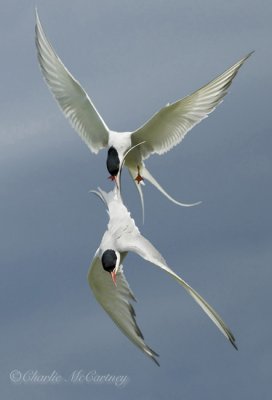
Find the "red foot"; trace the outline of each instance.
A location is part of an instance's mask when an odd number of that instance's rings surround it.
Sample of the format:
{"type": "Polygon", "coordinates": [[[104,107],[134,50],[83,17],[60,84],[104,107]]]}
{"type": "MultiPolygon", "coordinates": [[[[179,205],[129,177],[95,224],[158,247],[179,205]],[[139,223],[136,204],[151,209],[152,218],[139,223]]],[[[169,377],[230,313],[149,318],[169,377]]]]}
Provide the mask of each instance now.
{"type": "Polygon", "coordinates": [[[140,182],[144,180],[142,176],[140,174],[140,166],[139,165],[137,166],[138,174],[135,179],[136,180],[139,185],[140,183],[140,182]]]}
{"type": "Polygon", "coordinates": [[[135,179],[136,180],[139,185],[140,183],[140,182],[144,180],[142,176],[141,176],[139,173],[135,179]]]}

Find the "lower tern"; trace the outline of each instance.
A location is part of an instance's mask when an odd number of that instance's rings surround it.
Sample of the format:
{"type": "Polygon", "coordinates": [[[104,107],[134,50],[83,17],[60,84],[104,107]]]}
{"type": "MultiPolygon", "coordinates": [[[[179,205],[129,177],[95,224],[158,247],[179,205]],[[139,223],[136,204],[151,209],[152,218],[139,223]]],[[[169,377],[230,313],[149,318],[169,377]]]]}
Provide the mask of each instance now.
{"type": "Polygon", "coordinates": [[[123,265],[124,260],[128,252],[134,252],[147,261],[155,265],[165,271],[177,280],[193,298],[235,348],[237,349],[234,336],[221,318],[211,306],[190,286],[169,267],[163,257],[158,251],[140,232],[126,207],[123,203],[120,192],[116,186],[111,192],[107,193],[99,188],[98,191],[92,191],[103,201],[107,208],[109,217],[107,229],[103,237],[100,245],[96,252],[88,272],[88,282],[97,300],[113,321],[125,335],[158,365],[157,354],[145,343],[144,338],[137,324],[135,312],[131,302],[136,299],[129,286],[124,274],[123,265]]]}
{"type": "Polygon", "coordinates": [[[124,158],[124,154],[132,147],[140,143],[143,143],[134,149],[125,160],[125,165],[134,181],[139,192],[143,209],[143,195],[140,183],[145,180],[151,183],[171,201],[180,206],[192,206],[201,203],[186,204],[179,202],[168,194],[146,168],[144,162],[150,155],[155,154],[161,155],[167,152],[180,143],[187,133],[211,113],[222,101],[239,69],[252,53],[252,52],[241,59],[223,73],[196,91],[180,100],[168,104],[155,114],[144,124],[134,132],[117,132],[109,129],[86,92],[64,65],[47,39],[36,11],[36,43],[38,58],[42,73],[52,93],[61,109],[79,135],[91,151],[96,154],[103,148],[108,148],[107,166],[111,179],[115,181],[124,158]]]}

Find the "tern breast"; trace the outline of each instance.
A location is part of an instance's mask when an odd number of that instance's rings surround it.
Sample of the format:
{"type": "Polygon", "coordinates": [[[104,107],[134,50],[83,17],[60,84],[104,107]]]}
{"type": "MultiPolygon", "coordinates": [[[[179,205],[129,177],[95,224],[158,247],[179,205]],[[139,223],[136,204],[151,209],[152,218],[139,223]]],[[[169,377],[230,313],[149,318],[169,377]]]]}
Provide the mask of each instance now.
{"type": "Polygon", "coordinates": [[[111,147],[115,148],[118,154],[120,160],[122,161],[123,156],[126,152],[131,146],[131,132],[117,132],[111,131],[109,137],[109,147],[111,147]]]}

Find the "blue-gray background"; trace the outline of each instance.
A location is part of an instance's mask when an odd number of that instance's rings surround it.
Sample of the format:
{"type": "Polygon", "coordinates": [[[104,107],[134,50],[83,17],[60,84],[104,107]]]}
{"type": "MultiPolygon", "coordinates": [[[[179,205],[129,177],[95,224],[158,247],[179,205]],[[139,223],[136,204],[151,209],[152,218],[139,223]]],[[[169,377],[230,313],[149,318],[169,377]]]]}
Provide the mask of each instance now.
{"type": "Polygon", "coordinates": [[[272,375],[271,266],[271,206],[272,202],[271,127],[271,2],[199,0],[169,1],[152,0],[124,1],[89,0],[67,1],[12,0],[2,5],[0,14],[1,82],[0,135],[1,249],[1,391],[5,399],[47,398],[140,399],[270,399],[272,375]],[[113,186],[106,180],[105,151],[97,156],[92,155],[62,115],[43,81],[37,63],[34,42],[34,8],[37,4],[44,29],[63,61],[87,91],[108,125],[115,130],[134,130],[168,101],[177,100],[209,81],[251,50],[257,50],[241,69],[222,105],[207,119],[191,131],[182,143],[163,157],[154,156],[146,162],[151,171],[171,194],[185,202],[204,201],[201,206],[189,209],[175,207],[150,185],[145,187],[146,223],[142,226],[138,194],[125,173],[123,183],[125,200],[140,229],[163,254],[170,266],[202,294],[222,316],[235,334],[240,349],[237,353],[177,283],[135,255],[129,255],[125,265],[126,275],[138,299],[136,307],[138,322],[149,345],[160,354],[161,368],[157,367],[123,336],[96,302],[89,289],[86,278],[88,267],[107,224],[107,215],[101,203],[87,191],[99,185],[108,191],[113,186]],[[70,384],[50,385],[13,385],[8,374],[13,370],[38,370],[40,374],[49,374],[54,370],[67,378],[75,369],[96,370],[98,374],[128,375],[131,381],[123,390],[107,385],[70,384]]]}

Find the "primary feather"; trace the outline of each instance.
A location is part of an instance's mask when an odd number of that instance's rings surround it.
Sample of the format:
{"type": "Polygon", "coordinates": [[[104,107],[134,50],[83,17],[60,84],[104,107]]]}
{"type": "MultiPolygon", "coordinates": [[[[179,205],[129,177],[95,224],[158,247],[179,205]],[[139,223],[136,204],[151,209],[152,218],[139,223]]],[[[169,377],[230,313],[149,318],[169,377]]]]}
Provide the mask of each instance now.
{"type": "Polygon", "coordinates": [[[124,274],[122,266],[120,267],[116,277],[116,286],[114,286],[110,276],[102,267],[101,260],[97,257],[95,257],[90,267],[88,274],[88,282],[97,300],[113,321],[124,334],[137,346],[152,359],[158,366],[159,364],[157,360],[158,354],[151,349],[144,341],[143,335],[136,321],[136,314],[131,302],[136,300],[129,286],[124,274]]]}
{"type": "Polygon", "coordinates": [[[140,148],[143,160],[147,158],[153,153],[162,154],[168,151],[181,142],[185,136],[195,125],[199,123],[221,103],[239,69],[252,53],[251,52],[236,63],[222,74],[207,84],[190,95],[174,103],[168,105],[163,108],[141,127],[132,133],[132,143],[135,144],[145,141],[140,148]]]}
{"type": "Polygon", "coordinates": [[[80,136],[92,152],[96,153],[102,148],[107,146],[109,137],[109,130],[93,104],[91,100],[85,91],[64,65],[47,39],[40,22],[37,12],[36,13],[36,44],[39,63],[45,79],[60,107],[80,136]]]}
{"type": "Polygon", "coordinates": [[[107,206],[109,218],[108,226],[90,268],[88,276],[89,283],[98,301],[116,324],[127,337],[158,364],[158,362],[156,358],[157,354],[147,346],[135,319],[135,313],[130,301],[135,299],[124,276],[123,268],[119,269],[117,276],[117,287],[114,286],[109,273],[102,268],[101,260],[101,256],[106,250],[110,249],[120,254],[121,263],[123,263],[125,257],[129,251],[134,252],[144,259],[164,270],[178,281],[192,297],[236,349],[235,338],[230,330],[215,310],[189,285],[171,269],[157,249],[144,237],[141,234],[129,212],[123,203],[120,191],[116,188],[112,191],[107,193],[99,189],[95,192],[107,206]]]}
{"type": "MultiPolygon", "coordinates": [[[[97,153],[100,149],[113,146],[117,152],[121,164],[124,156],[130,147],[132,150],[124,162],[134,180],[140,171],[142,177],[152,184],[172,202],[181,206],[194,206],[201,202],[186,204],[176,200],[165,191],[144,165],[144,160],[154,153],[161,155],[180,143],[186,134],[197,124],[216,108],[221,102],[238,71],[245,61],[253,53],[250,53],[212,81],[190,95],[164,107],[151,118],[142,126],[134,132],[116,132],[109,129],[97,110],[86,92],[64,65],[47,39],[36,11],[36,44],[39,63],[44,77],[52,93],[64,114],[92,152],[97,153]]],[[[144,205],[142,189],[138,186],[142,207],[144,214],[144,205]]],[[[110,174],[114,176],[118,169],[113,168],[110,174]]]]}

